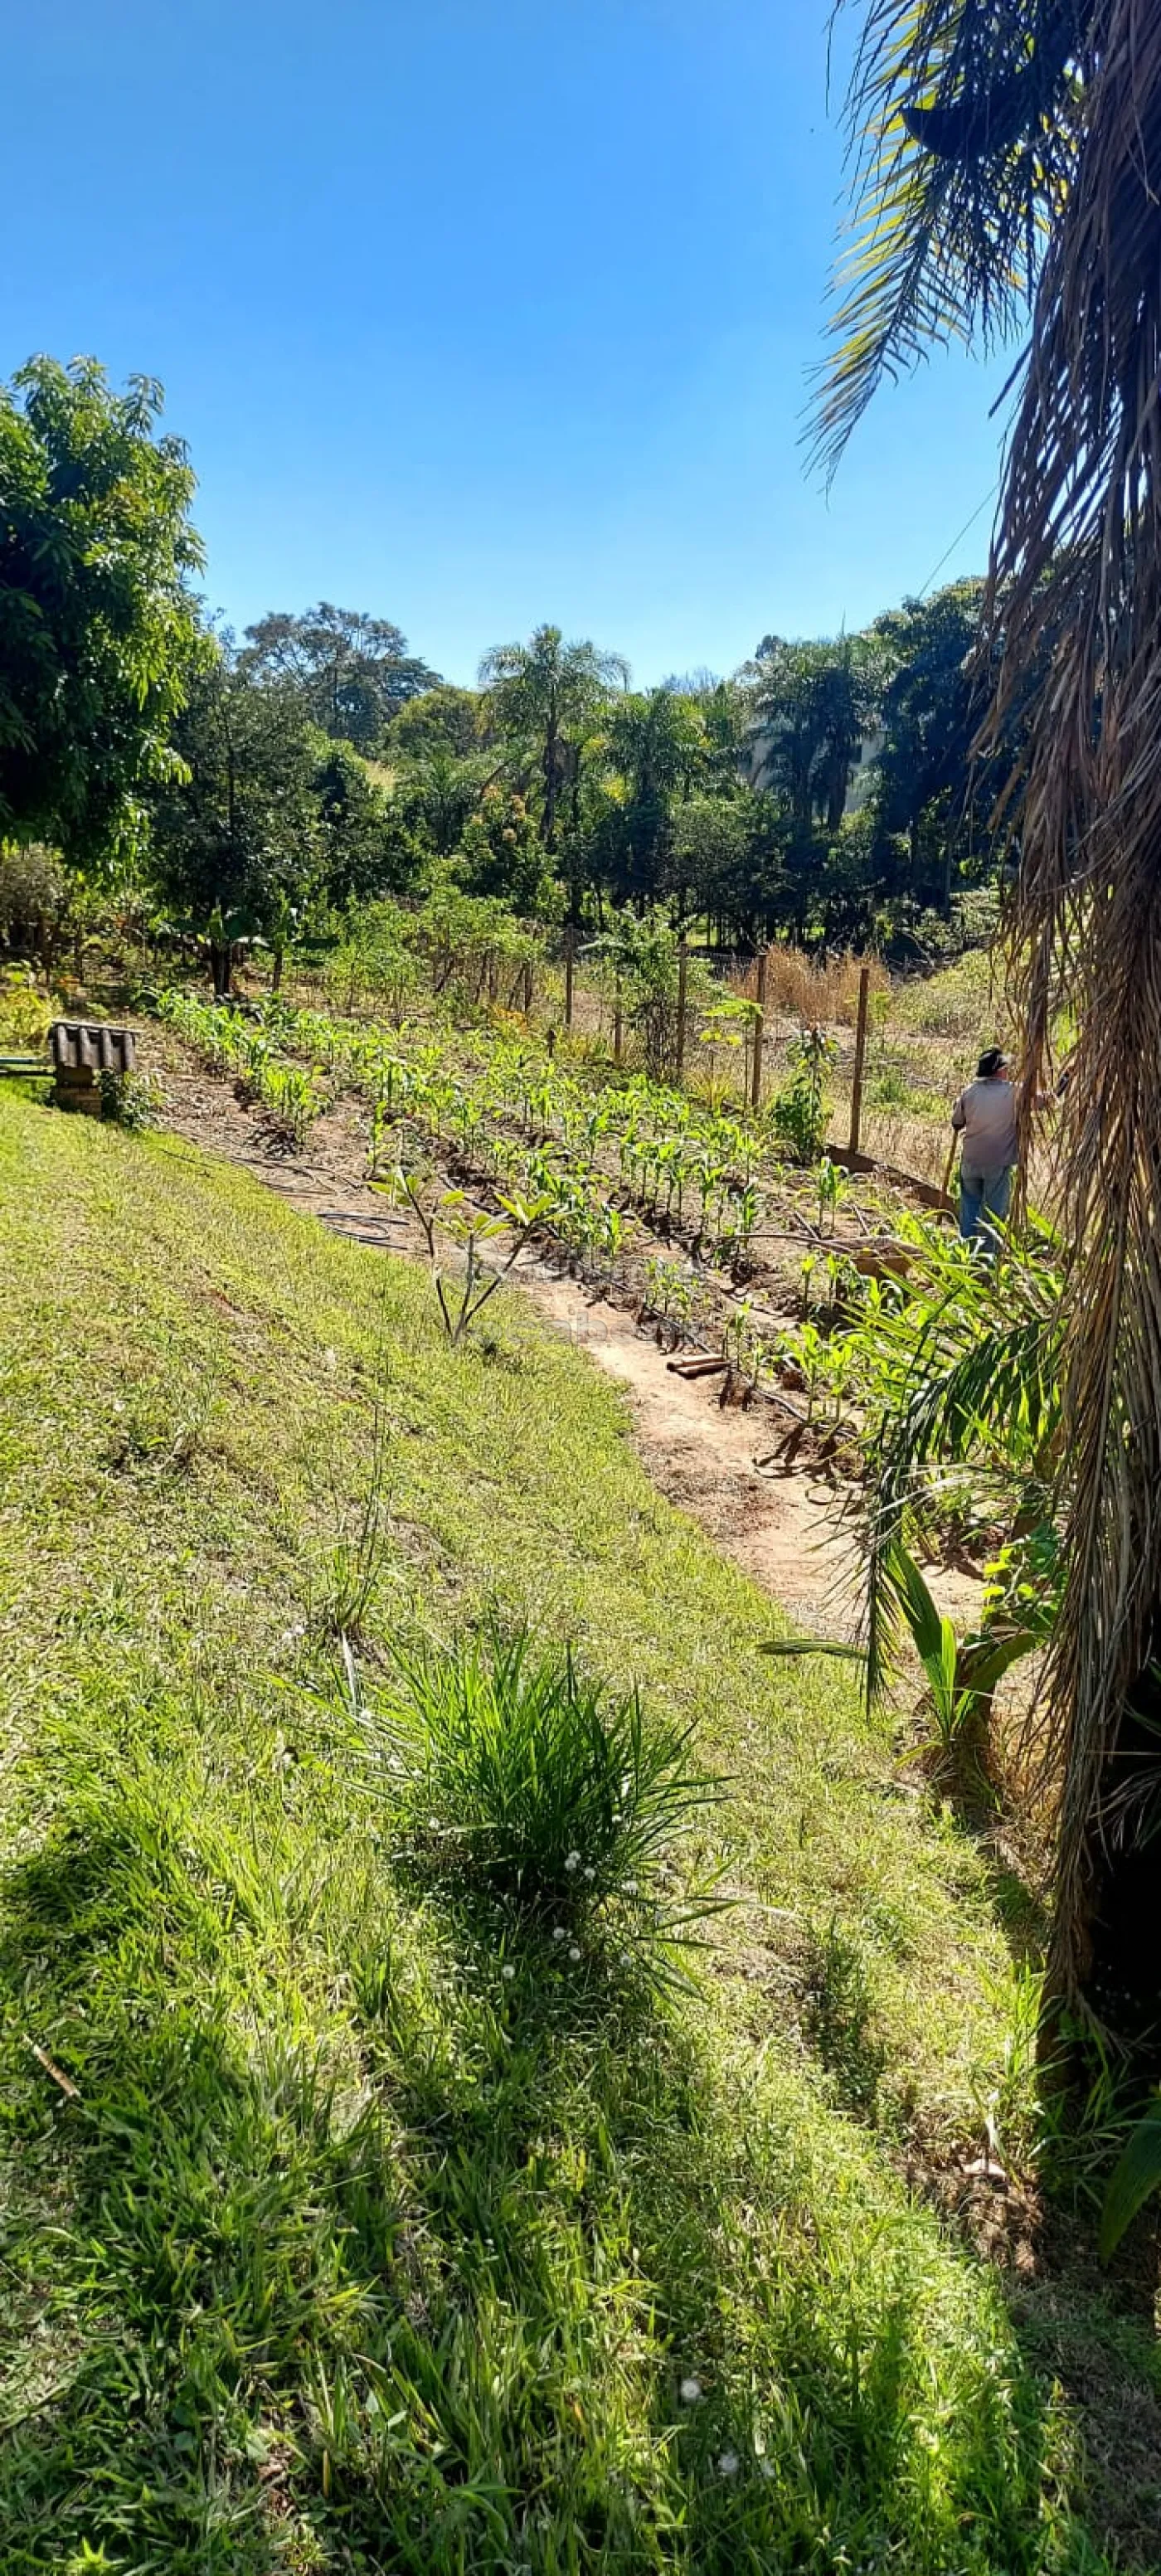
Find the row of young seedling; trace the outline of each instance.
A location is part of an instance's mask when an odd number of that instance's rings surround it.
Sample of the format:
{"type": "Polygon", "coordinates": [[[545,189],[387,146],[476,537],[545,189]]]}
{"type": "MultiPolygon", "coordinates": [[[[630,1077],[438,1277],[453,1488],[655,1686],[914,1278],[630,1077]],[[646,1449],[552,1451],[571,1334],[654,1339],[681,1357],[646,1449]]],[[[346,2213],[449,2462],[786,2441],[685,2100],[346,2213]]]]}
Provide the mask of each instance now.
{"type": "MultiPolygon", "coordinates": [[[[477,1033],[473,1043],[483,1056],[477,1072],[458,1077],[449,1070],[445,1040],[425,1022],[383,1031],[331,1020],[323,1014],[271,1001],[259,1018],[172,992],[162,996],[161,1013],[219,1069],[235,1071],[301,1142],[339,1077],[370,1089],[379,1126],[393,1123],[397,1112],[418,1109],[442,1143],[445,1123],[464,1159],[491,1126],[515,1124],[524,1135],[558,1144],[565,1158],[600,1167],[653,1224],[686,1231],[696,1211],[695,1240],[700,1254],[729,1259],[736,1276],[745,1264],[763,1212],[760,1173],[784,1179],[778,1104],[764,1124],[732,1117],[640,1074],[615,1088],[594,1088],[518,1037],[477,1033]]],[[[799,1123],[823,1124],[822,1063],[813,1037],[807,1038],[790,1087],[799,1097],[799,1123]]]]}
{"type": "MultiPolygon", "coordinates": [[[[368,1178],[409,1200],[427,1237],[443,1311],[453,1293],[434,1259],[437,1235],[455,1242],[466,1281],[444,1318],[457,1339],[533,1232],[551,1236],[589,1284],[613,1290],[632,1235],[633,1207],[656,1229],[690,1244],[689,1260],[647,1264],[646,1303],[681,1339],[717,1317],[703,1265],[727,1261],[736,1281],[745,1277],[766,1201],[759,1181],[786,1176],[773,1162],[768,1129],[721,1113],[641,1074],[598,1091],[517,1036],[476,1034],[477,1064],[453,1070],[444,1038],[425,1023],[379,1032],[272,1001],[260,1018],[173,992],[162,997],[161,1014],[219,1070],[235,1072],[300,1143],[337,1088],[355,1085],[372,1095],[368,1178]],[[492,1206],[476,1208],[463,1190],[441,1190],[435,1164],[450,1157],[465,1176],[486,1183],[492,1206]]],[[[809,1315],[811,1254],[804,1264],[804,1318],[796,1334],[762,1335],[744,1307],[727,1330],[726,1353],[748,1385],[791,1369],[805,1388],[812,1417],[821,1389],[841,1409],[839,1354],[809,1315]]],[[[823,1156],[814,1181],[818,1235],[833,1234],[845,1177],[823,1156]]]]}
{"type": "MultiPolygon", "coordinates": [[[[377,1135],[389,1133],[401,1116],[418,1118],[437,1146],[450,1145],[464,1164],[479,1164],[504,1134],[520,1136],[607,1193],[611,1184],[658,1231],[686,1238],[699,1259],[727,1260],[736,1280],[745,1274],[767,1205],[767,1192],[774,1179],[785,1185],[785,1167],[774,1155],[769,1127],[729,1117],[642,1075],[598,1089],[515,1038],[478,1039],[484,1058],[475,1072],[453,1071],[441,1043],[399,1032],[399,1042],[383,1052],[384,1078],[375,1108],[377,1135]]],[[[844,1177],[823,1157],[817,1189],[819,1231],[832,1231],[844,1177]]]]}

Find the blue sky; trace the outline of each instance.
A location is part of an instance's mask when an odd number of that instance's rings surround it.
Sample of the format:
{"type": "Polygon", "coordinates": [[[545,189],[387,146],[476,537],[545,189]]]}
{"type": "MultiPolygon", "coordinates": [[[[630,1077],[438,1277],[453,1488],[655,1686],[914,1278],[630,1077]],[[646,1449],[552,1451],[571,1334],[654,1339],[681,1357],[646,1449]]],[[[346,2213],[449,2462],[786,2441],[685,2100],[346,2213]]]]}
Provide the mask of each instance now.
{"type": "Polygon", "coordinates": [[[319,597],[395,618],[421,654],[456,679],[471,680],[481,651],[548,618],[628,655],[641,684],[696,666],[732,669],[766,632],[820,633],[858,624],[926,582],[949,547],[940,580],[983,562],[991,509],[954,542],[997,478],[998,430],[987,414],[1005,370],[954,355],[884,395],[856,437],[829,498],[805,479],[798,440],[808,366],[818,357],[841,174],[836,102],[826,100],[826,0],[423,0],[39,0],[6,18],[5,276],[0,289],[0,374],[36,350],[97,353],[116,380],[133,370],[158,375],[200,478],[196,517],[208,548],[207,595],[239,628],[269,608],[301,609],[319,597]]]}

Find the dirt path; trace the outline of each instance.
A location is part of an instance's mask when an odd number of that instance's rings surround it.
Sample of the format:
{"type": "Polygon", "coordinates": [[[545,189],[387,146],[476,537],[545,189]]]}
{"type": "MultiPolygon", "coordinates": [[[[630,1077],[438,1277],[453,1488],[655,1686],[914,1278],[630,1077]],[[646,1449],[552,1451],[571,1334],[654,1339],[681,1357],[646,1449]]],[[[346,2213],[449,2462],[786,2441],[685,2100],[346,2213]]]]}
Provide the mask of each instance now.
{"type": "Polygon", "coordinates": [[[602,1300],[593,1302],[576,1282],[537,1262],[518,1263],[514,1276],[553,1323],[630,1392],[638,1448],[648,1472],[663,1493],[704,1527],[717,1544],[782,1605],[791,1618],[824,1633],[848,1633],[855,1617],[849,1551],[840,1528],[840,1498],[823,1477],[760,1471],[756,1461],[768,1457],[779,1432],[776,1416],[765,1405],[750,1412],[720,1406],[718,1379],[686,1380],[671,1371],[654,1338],[638,1329],[632,1316],[602,1300]]]}
{"type": "MultiPolygon", "coordinates": [[[[842,1520],[843,1489],[809,1466],[787,1473],[760,1467],[788,1426],[784,1417],[764,1403],[747,1411],[719,1404],[720,1379],[686,1380],[671,1371],[653,1336],[639,1329],[632,1314],[591,1294],[531,1251],[520,1258],[512,1279],[553,1325],[628,1391],[639,1455],[656,1485],[785,1610],[792,1622],[823,1636],[852,1635],[857,1613],[852,1555],[842,1520]]],[[[307,1154],[287,1157],[271,1151],[256,1114],[238,1102],[229,1085],[196,1068],[169,1041],[157,1058],[168,1101],[166,1123],[198,1145],[243,1166],[270,1189],[344,1238],[384,1251],[421,1256],[419,1232],[407,1211],[394,1210],[353,1176],[362,1170],[366,1141],[354,1112],[340,1109],[317,1123],[307,1154]]],[[[941,1607],[959,1624],[978,1615],[980,1585],[955,1569],[934,1569],[930,1578],[941,1607]]]]}

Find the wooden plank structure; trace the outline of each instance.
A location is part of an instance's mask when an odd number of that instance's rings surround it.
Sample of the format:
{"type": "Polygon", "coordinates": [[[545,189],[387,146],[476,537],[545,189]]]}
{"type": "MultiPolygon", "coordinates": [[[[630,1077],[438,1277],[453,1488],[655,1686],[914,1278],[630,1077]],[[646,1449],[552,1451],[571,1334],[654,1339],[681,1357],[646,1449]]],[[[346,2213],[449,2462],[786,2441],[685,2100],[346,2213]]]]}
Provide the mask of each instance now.
{"type": "Polygon", "coordinates": [[[49,1032],[49,1048],[54,1074],[54,1099],[60,1107],[99,1117],[102,1113],[102,1096],[98,1076],[105,1072],[120,1076],[134,1072],[136,1063],[135,1037],[131,1031],[108,1024],[56,1021],[49,1032]]]}
{"type": "Polygon", "coordinates": [[[52,1072],[43,1058],[0,1050],[0,1078],[49,1080],[52,1072]]]}
{"type": "Polygon", "coordinates": [[[946,1189],[934,1185],[894,1166],[877,1160],[869,1154],[828,1142],[825,1149],[832,1163],[849,1172],[876,1176],[897,1188],[908,1191],[924,1205],[944,1213],[955,1214],[956,1203],[946,1189]]]}

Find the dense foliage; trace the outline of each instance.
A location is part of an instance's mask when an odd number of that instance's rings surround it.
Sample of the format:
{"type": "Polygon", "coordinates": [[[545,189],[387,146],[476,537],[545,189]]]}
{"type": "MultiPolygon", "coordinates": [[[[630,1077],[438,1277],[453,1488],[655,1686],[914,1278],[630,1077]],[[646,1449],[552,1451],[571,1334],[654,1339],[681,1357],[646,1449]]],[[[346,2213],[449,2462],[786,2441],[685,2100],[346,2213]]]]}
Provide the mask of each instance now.
{"type": "Polygon", "coordinates": [[[644,918],[656,909],[723,950],[750,950],[779,935],[816,947],[875,942],[907,955],[937,954],[989,925],[973,912],[994,871],[987,815],[968,792],[976,711],[969,674],[981,586],[969,581],[881,616],[863,635],[802,642],[767,635],[750,663],[726,680],[704,672],[636,691],[620,655],[550,624],[484,655],[475,691],[442,682],[390,619],[321,602],[301,615],[273,611],[247,628],[242,644],[205,626],[188,583],[200,553],[187,519],[193,478],[179,441],[156,434],[159,389],[143,380],[114,395],[95,363],[32,362],[0,402],[0,496],[6,537],[0,575],[0,826],[13,853],[37,846],[0,923],[6,946],[49,965],[84,913],[81,897],[130,854],[159,917],[202,941],[220,990],[242,942],[263,938],[279,950],[297,928],[340,935],[351,910],[448,886],[548,925],[566,920],[599,937],[626,907],[644,918]],[[32,900],[47,868],[62,881],[51,901],[32,900]]]}
{"type": "Polygon", "coordinates": [[[198,658],[199,642],[188,578],[202,559],[188,516],[195,482],[180,441],[155,434],[161,392],[150,380],[135,377],[124,394],[114,394],[94,359],[75,360],[68,368],[37,357],[0,391],[0,833],[20,842],[51,842],[75,866],[97,876],[133,843],[143,789],[172,770],[171,728],[198,658]]]}
{"type": "Polygon", "coordinates": [[[423,683],[421,666],[384,651],[377,661],[380,723],[372,725],[370,668],[321,651],[328,636],[397,635],[385,622],[328,611],[332,625],[269,618],[239,654],[226,638],[179,724],[177,742],[189,773],[155,800],[157,880],[171,909],[204,925],[212,906],[236,915],[239,936],[266,935],[279,899],[322,924],[384,897],[420,897],[445,882],[546,924],[565,919],[599,937],[627,909],[644,919],[657,909],[723,949],[751,949],[778,935],[819,946],[877,941],[908,955],[938,954],[991,924],[986,896],[992,864],[986,817],[969,797],[973,705],[969,666],[980,588],[969,582],[883,617],[863,636],[807,644],[766,637],[753,662],[727,682],[704,675],[634,692],[620,658],[549,626],[484,658],[479,692],[423,683]],[[223,725],[228,714],[234,747],[226,767],[223,725]],[[319,639],[318,655],[306,651],[300,629],[319,639]],[[392,710],[390,687],[412,692],[392,710]],[[221,818],[228,784],[233,819],[221,818]]]}

